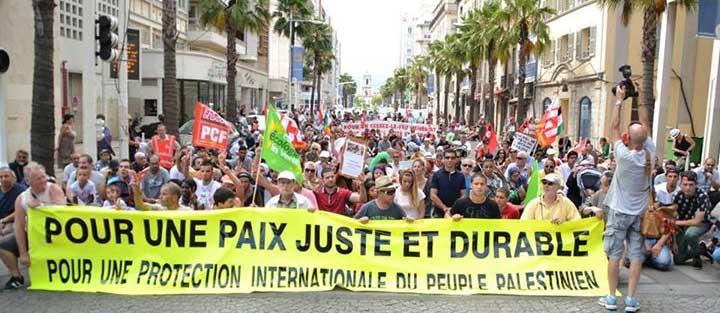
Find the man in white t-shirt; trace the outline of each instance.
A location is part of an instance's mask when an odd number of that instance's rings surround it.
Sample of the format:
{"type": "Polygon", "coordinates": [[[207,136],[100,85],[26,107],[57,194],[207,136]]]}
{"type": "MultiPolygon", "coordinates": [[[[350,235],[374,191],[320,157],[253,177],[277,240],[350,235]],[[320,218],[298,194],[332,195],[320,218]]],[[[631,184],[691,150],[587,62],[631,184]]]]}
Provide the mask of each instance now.
{"type": "Polygon", "coordinates": [[[279,173],[277,181],[280,192],[280,194],[272,197],[265,205],[265,207],[272,208],[294,208],[307,209],[312,212],[316,210],[314,206],[307,197],[295,192],[296,182],[294,174],[290,171],[284,171],[279,173]]]}
{"type": "Polygon", "coordinates": [[[214,200],[213,201],[213,196],[216,190],[222,186],[222,184],[214,180],[213,179],[213,174],[214,172],[212,164],[206,160],[201,164],[200,169],[200,173],[201,179],[194,178],[197,186],[196,193],[198,203],[203,209],[208,210],[212,209],[214,200]]]}

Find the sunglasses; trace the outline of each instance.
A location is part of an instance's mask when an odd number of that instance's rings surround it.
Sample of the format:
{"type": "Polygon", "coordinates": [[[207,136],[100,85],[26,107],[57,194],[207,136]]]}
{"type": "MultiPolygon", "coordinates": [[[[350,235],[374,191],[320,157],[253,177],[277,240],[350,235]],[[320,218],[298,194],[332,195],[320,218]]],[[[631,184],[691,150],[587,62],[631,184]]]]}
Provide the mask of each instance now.
{"type": "Polygon", "coordinates": [[[312,173],[316,172],[316,170],[314,169],[305,169],[305,172],[312,173]]]}
{"type": "Polygon", "coordinates": [[[472,168],[471,167],[473,166],[470,164],[463,164],[462,167],[472,168]]]}
{"type": "Polygon", "coordinates": [[[388,190],[380,191],[383,193],[390,196],[395,195],[396,191],[395,189],[392,189],[388,190]]]}
{"type": "Polygon", "coordinates": [[[543,181],[542,184],[545,186],[550,186],[554,185],[554,182],[547,181],[543,181]]]}

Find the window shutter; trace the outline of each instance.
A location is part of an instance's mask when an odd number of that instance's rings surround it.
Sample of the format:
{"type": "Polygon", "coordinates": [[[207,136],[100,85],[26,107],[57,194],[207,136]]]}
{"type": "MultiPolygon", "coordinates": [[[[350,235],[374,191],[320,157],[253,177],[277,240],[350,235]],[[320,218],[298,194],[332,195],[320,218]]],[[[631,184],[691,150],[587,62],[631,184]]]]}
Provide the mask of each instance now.
{"type": "Polygon", "coordinates": [[[581,60],[583,57],[583,47],[582,47],[584,31],[580,30],[582,31],[576,33],[575,37],[575,42],[576,48],[575,46],[576,58],[577,60],[581,60]]]}
{"type": "Polygon", "coordinates": [[[598,27],[594,26],[590,28],[589,45],[588,49],[589,53],[588,54],[589,56],[593,56],[595,55],[596,45],[596,32],[597,28],[598,27]]]}
{"type": "Polygon", "coordinates": [[[575,38],[574,33],[567,34],[568,38],[567,57],[567,62],[571,62],[573,59],[574,46],[574,42],[575,38]]]}
{"type": "Polygon", "coordinates": [[[554,62],[558,64],[563,62],[562,61],[561,48],[560,48],[562,45],[562,37],[561,37],[557,39],[555,43],[555,49],[554,62]]]}
{"type": "Polygon", "coordinates": [[[552,40],[551,43],[550,51],[549,52],[550,56],[549,61],[549,65],[553,65],[555,62],[555,54],[556,44],[556,40],[552,40]]]}

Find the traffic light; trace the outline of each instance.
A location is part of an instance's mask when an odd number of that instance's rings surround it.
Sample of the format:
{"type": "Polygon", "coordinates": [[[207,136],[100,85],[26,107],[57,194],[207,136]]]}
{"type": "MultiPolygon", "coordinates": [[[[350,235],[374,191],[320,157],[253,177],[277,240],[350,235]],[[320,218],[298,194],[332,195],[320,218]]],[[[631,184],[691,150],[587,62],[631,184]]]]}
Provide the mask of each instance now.
{"type": "Polygon", "coordinates": [[[10,60],[9,55],[4,49],[0,48],[0,74],[6,73],[9,68],[10,64],[10,60]]]}
{"type": "Polygon", "coordinates": [[[118,59],[119,55],[118,46],[118,36],[117,32],[118,28],[118,21],[114,16],[101,15],[96,22],[98,25],[98,29],[96,38],[99,42],[99,52],[96,53],[103,61],[112,62],[118,59]]]}

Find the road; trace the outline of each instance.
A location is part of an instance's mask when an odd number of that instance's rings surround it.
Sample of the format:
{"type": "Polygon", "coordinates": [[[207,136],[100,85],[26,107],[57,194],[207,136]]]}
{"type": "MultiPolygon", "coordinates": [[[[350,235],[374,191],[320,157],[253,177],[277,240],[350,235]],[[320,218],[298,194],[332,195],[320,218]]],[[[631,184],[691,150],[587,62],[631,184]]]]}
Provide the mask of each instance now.
{"type": "MultiPolygon", "coordinates": [[[[219,295],[148,296],[124,296],[105,294],[29,291],[24,289],[0,292],[0,313],[86,312],[90,313],[119,312],[171,312],[175,313],[196,312],[398,312],[406,313],[417,312],[607,312],[597,304],[594,298],[500,296],[494,295],[456,296],[350,292],[338,289],[328,292],[306,293],[266,293],[219,295]]],[[[661,272],[650,269],[644,269],[639,288],[639,298],[643,312],[717,312],[720,307],[720,267],[706,263],[701,271],[688,266],[675,267],[669,272],[661,272]]],[[[625,292],[627,273],[624,268],[621,274],[621,292],[625,292]]],[[[0,275],[0,279],[3,283],[8,277],[0,275]]]]}

